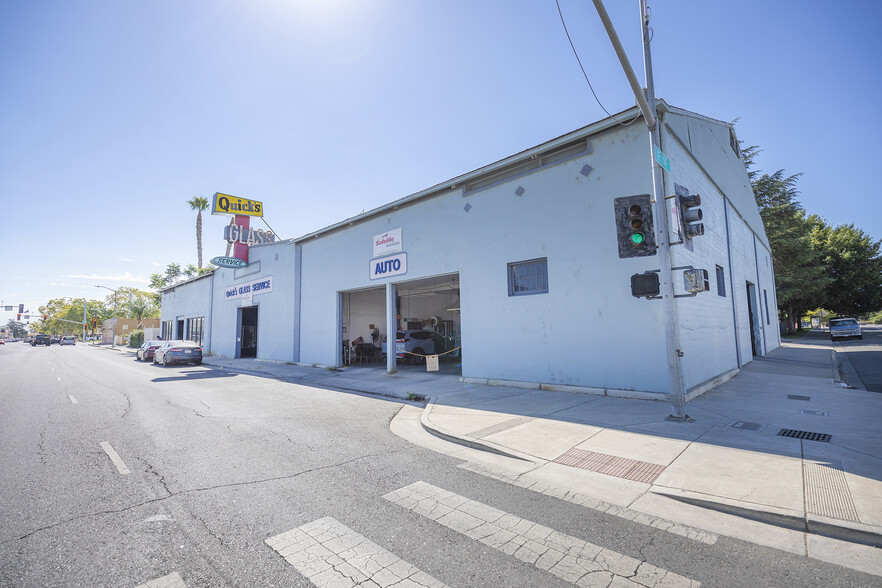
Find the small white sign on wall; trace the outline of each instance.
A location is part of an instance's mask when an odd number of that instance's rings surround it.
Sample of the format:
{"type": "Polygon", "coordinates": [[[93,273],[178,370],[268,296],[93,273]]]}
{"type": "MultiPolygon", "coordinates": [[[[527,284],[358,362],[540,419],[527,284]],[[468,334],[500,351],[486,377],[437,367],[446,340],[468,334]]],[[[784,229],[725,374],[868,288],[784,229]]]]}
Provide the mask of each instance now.
{"type": "Polygon", "coordinates": [[[373,257],[378,257],[403,251],[402,236],[402,229],[398,228],[373,236],[373,257]]]}

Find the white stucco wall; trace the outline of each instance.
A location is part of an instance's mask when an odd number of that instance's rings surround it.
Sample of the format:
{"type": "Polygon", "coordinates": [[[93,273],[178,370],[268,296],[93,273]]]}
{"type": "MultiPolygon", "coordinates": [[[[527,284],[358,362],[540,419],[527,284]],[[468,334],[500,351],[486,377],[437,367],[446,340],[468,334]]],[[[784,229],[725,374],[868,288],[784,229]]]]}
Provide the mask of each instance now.
{"type": "Polygon", "coordinates": [[[651,192],[646,133],[642,127],[621,128],[592,140],[591,154],[463,196],[460,188],[317,238],[302,241],[301,361],[333,365],[336,359],[337,292],[384,284],[387,280],[369,281],[372,236],[401,227],[409,273],[390,280],[397,281],[459,272],[462,312],[463,376],[649,391],[667,391],[661,304],[631,297],[630,276],[658,266],[657,257],[618,259],[613,198],[651,192]],[[508,263],[544,257],[548,259],[549,293],[514,297],[508,295],[508,263]],[[587,162],[593,169],[587,178],[579,172],[587,162]],[[518,187],[525,188],[522,196],[515,194],[518,187]]]}
{"type": "Polygon", "coordinates": [[[239,335],[239,307],[254,305],[258,307],[258,331],[257,358],[293,362],[296,327],[296,309],[294,304],[295,246],[289,241],[277,243],[250,247],[248,267],[240,269],[218,269],[215,273],[215,285],[213,299],[213,324],[212,351],[218,356],[235,357],[237,352],[236,342],[239,335]],[[272,275],[273,287],[271,292],[254,295],[250,303],[240,299],[227,300],[224,294],[227,288],[244,282],[266,278],[272,275]]]}
{"type": "Polygon", "coordinates": [[[209,302],[212,285],[213,275],[209,275],[181,284],[162,294],[160,318],[161,322],[172,321],[173,334],[170,338],[186,338],[185,333],[177,333],[177,320],[184,320],[186,329],[186,320],[192,318],[203,317],[203,345],[205,352],[209,352],[209,343],[211,334],[210,319],[210,307],[209,302]]]}

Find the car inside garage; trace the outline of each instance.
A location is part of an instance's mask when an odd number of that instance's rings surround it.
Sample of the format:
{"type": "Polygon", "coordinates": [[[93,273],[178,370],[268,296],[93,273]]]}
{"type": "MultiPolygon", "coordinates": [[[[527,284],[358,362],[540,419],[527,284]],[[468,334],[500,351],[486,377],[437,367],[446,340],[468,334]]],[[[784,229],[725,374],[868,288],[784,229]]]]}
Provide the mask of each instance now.
{"type": "Polygon", "coordinates": [[[343,347],[342,362],[344,366],[373,366],[386,369],[386,354],[390,341],[396,342],[390,348],[396,351],[397,363],[401,369],[426,369],[427,357],[439,355],[439,371],[445,373],[461,372],[461,319],[459,277],[457,273],[396,283],[396,332],[391,336],[386,331],[386,286],[340,292],[340,324],[343,347]]]}

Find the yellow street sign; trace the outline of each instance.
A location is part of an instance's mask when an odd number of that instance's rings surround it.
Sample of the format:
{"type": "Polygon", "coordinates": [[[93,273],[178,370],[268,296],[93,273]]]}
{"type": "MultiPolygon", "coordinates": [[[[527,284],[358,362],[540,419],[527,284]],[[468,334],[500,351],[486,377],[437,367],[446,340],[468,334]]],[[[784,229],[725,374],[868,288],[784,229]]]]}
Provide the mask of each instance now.
{"type": "Polygon", "coordinates": [[[263,216],[263,206],[261,202],[215,192],[213,200],[212,215],[243,215],[261,217],[263,216]]]}

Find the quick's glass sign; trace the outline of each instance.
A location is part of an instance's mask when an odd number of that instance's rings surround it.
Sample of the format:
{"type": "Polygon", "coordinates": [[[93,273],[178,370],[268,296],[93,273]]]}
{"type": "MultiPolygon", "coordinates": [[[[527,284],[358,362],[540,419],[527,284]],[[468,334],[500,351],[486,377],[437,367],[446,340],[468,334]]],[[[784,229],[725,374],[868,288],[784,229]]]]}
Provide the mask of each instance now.
{"type": "Polygon", "coordinates": [[[224,296],[225,300],[233,300],[250,297],[255,295],[272,292],[273,286],[272,276],[269,276],[245,282],[227,287],[224,292],[224,296]]]}

